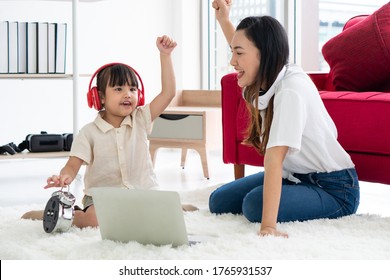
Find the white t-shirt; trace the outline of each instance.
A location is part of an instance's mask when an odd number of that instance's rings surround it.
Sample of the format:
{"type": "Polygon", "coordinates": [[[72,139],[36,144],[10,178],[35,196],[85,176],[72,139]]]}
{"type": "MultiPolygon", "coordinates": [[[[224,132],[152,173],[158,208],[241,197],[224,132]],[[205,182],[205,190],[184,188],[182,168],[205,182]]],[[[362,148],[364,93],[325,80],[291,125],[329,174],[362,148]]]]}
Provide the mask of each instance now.
{"type": "Polygon", "coordinates": [[[72,144],[70,156],[74,156],[83,160],[87,166],[84,178],[85,187],[84,192],[89,195],[88,189],[95,187],[119,187],[147,189],[158,186],[149,151],[147,135],[150,134],[152,126],[150,108],[148,104],[143,107],[139,107],[129,116],[124,119],[119,128],[115,128],[104,120],[99,114],[93,122],[86,125],[82,128],[72,144]]]}
{"type": "Polygon", "coordinates": [[[295,65],[289,65],[283,78],[275,85],[274,114],[267,148],[278,146],[288,146],[289,150],[283,163],[283,177],[292,179],[292,173],[330,172],[355,167],[349,155],[342,147],[337,140],[337,130],[335,125],[328,113],[315,86],[308,75],[299,67],[295,65]]]}

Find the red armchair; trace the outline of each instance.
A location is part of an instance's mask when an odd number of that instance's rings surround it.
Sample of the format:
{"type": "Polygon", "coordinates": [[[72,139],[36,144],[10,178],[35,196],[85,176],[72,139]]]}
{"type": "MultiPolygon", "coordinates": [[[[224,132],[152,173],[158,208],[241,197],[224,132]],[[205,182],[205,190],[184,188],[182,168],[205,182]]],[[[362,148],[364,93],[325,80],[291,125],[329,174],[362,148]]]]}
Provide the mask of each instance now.
{"type": "Polygon", "coordinates": [[[222,119],[223,159],[224,163],[233,163],[235,176],[236,179],[243,177],[245,172],[245,165],[263,166],[263,157],[259,155],[253,147],[246,145],[242,143],[244,139],[250,115],[245,101],[242,96],[242,91],[237,82],[237,73],[230,73],[221,78],[221,97],[222,119]]]}
{"type": "MultiPolygon", "coordinates": [[[[324,103],[338,130],[338,139],[343,147],[350,155],[355,164],[360,181],[366,181],[390,184],[390,2],[370,16],[361,16],[351,19],[346,25],[343,32],[325,44],[323,49],[323,53],[331,68],[330,73],[317,73],[309,74],[318,89],[324,103]],[[363,42],[358,42],[354,36],[363,38],[363,42]],[[353,50],[348,49],[345,43],[352,45],[353,50]],[[372,50],[378,48],[378,43],[383,50],[372,50]],[[374,41],[374,37],[382,42],[374,41]],[[366,31],[370,34],[362,34],[366,31]],[[360,47],[362,52],[358,53],[360,47]],[[367,46],[368,42],[372,46],[367,46]]],[[[242,144],[247,126],[249,115],[246,103],[242,97],[241,88],[237,85],[236,72],[224,76],[221,80],[223,144],[223,162],[234,164],[235,175],[236,179],[244,176],[245,165],[263,166],[263,158],[252,148],[242,144]]]]}

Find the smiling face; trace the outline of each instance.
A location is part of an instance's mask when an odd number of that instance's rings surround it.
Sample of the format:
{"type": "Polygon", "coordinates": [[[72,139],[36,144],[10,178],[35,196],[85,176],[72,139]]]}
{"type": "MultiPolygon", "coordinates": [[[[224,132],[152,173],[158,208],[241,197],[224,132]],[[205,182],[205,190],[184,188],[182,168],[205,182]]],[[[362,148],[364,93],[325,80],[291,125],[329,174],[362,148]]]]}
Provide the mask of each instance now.
{"type": "Polygon", "coordinates": [[[104,119],[113,125],[116,126],[122,122],[125,117],[129,115],[134,111],[137,106],[138,100],[138,88],[134,86],[125,85],[121,86],[113,86],[113,87],[108,84],[105,91],[105,95],[102,99],[102,103],[105,109],[104,112],[104,119]]]}
{"type": "Polygon", "coordinates": [[[99,91],[99,96],[103,109],[101,112],[101,116],[109,123],[115,127],[119,127],[124,118],[132,113],[136,108],[138,104],[138,96],[139,92],[138,85],[138,81],[135,72],[128,66],[120,63],[110,65],[100,71],[97,76],[97,87],[99,91]]]}
{"type": "Polygon", "coordinates": [[[255,46],[253,42],[248,39],[246,35],[244,30],[237,30],[235,33],[231,42],[232,57],[230,63],[234,68],[237,72],[238,83],[240,87],[244,87],[249,86],[255,83],[259,70],[261,57],[259,49],[255,46]]]}

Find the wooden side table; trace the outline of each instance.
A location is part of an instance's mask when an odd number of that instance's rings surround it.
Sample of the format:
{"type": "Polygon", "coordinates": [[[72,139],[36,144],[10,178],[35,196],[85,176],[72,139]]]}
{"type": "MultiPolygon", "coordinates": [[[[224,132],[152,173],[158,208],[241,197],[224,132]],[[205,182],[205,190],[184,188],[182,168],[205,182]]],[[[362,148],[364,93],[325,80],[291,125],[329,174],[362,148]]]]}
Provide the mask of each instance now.
{"type": "Polygon", "coordinates": [[[222,134],[220,100],[220,91],[210,91],[201,90],[197,91],[183,91],[179,93],[177,97],[165,111],[162,115],[154,121],[153,129],[149,139],[149,144],[150,152],[154,165],[156,160],[156,153],[159,148],[182,148],[181,165],[184,169],[188,149],[193,149],[199,153],[203,170],[204,177],[210,178],[208,169],[207,154],[208,149],[217,147],[221,147],[222,139],[222,134]],[[192,98],[196,100],[191,102],[192,98]],[[194,104],[196,106],[188,106],[194,104]]]}

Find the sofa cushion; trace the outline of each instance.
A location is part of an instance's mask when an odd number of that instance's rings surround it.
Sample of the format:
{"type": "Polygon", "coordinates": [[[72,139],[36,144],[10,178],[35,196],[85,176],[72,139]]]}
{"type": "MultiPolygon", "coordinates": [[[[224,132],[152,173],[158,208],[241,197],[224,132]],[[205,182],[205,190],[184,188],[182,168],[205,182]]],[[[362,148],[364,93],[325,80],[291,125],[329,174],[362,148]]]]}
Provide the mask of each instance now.
{"type": "Polygon", "coordinates": [[[390,119],[390,94],[381,92],[362,92],[336,91],[320,91],[320,94],[326,108],[334,122],[338,130],[338,139],[340,143],[346,151],[370,154],[385,155],[390,155],[390,131],[386,125],[390,119]]]}
{"type": "Polygon", "coordinates": [[[357,91],[390,91],[390,2],[383,6],[371,15],[367,16],[363,19],[360,17],[352,18],[349,23],[350,28],[345,28],[343,32],[329,40],[323,47],[322,52],[325,59],[329,64],[333,78],[333,83],[336,90],[357,91]]]}

